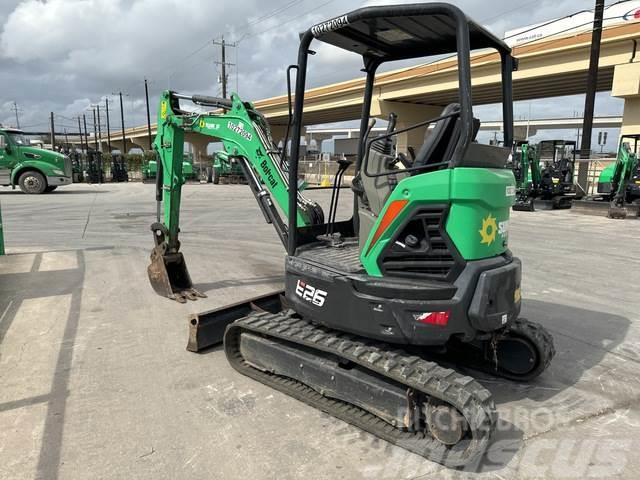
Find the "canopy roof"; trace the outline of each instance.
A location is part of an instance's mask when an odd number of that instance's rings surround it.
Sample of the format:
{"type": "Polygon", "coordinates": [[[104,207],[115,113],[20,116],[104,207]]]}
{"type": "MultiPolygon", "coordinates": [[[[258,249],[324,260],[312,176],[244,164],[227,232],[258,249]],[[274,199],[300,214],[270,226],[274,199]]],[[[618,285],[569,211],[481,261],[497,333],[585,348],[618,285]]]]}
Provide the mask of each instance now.
{"type": "Polygon", "coordinates": [[[316,39],[364,56],[377,58],[380,62],[458,52],[458,27],[463,31],[468,28],[469,42],[468,49],[493,48],[505,52],[510,52],[510,48],[490,32],[465,16],[463,12],[453,5],[442,3],[400,5],[362,8],[313,26],[309,31],[316,39]]]}

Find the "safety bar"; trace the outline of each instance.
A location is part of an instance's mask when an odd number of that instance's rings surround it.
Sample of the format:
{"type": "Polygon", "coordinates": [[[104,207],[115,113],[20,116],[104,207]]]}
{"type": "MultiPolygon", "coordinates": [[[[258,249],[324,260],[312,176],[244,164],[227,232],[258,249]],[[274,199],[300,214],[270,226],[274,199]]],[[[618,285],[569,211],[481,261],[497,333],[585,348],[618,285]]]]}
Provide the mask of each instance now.
{"type": "Polygon", "coordinates": [[[452,112],[452,113],[433,118],[393,132],[380,135],[373,139],[368,140],[366,146],[366,153],[362,170],[364,175],[371,178],[386,176],[403,172],[409,172],[429,169],[438,166],[449,164],[451,160],[416,167],[412,167],[400,170],[391,170],[375,174],[368,173],[368,167],[369,153],[371,146],[374,142],[400,134],[416,128],[434,123],[440,120],[459,115],[461,112],[452,112]]]}

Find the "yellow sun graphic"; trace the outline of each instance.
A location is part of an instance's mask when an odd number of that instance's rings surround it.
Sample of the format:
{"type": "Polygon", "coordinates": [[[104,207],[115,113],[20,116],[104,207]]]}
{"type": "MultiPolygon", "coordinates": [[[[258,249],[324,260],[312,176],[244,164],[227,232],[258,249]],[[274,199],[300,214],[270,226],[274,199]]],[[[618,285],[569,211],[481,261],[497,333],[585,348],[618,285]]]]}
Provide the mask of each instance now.
{"type": "Polygon", "coordinates": [[[482,222],[482,227],[479,231],[481,238],[481,244],[491,245],[496,239],[497,228],[496,219],[489,214],[482,222]]]}

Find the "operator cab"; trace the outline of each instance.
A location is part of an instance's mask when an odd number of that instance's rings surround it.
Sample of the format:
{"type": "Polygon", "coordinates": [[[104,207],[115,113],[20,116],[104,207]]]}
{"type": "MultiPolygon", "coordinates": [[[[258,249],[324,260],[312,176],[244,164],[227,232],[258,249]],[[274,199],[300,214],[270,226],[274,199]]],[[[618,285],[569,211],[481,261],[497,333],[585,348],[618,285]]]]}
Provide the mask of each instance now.
{"type": "MultiPolygon", "coordinates": [[[[309,46],[314,39],[362,56],[366,77],[361,116],[358,152],[355,161],[355,175],[352,186],[355,197],[353,219],[346,222],[335,222],[335,213],[340,192],[340,181],[349,165],[341,165],[336,176],[327,224],[289,233],[289,255],[295,255],[297,248],[321,239],[334,246],[341,246],[341,239],[358,237],[359,251],[363,249],[371,231],[392,192],[403,178],[455,167],[505,168],[508,159],[512,137],[511,72],[515,66],[509,47],[485,29],[468,18],[456,6],[434,3],[385,7],[366,7],[316,25],[301,35],[298,65],[290,67],[297,70],[294,117],[291,123],[293,140],[299,138],[309,46]],[[438,95],[437,100],[415,98],[414,105],[428,100],[430,106],[442,106],[440,115],[401,129],[395,127],[402,119],[393,113],[389,114],[387,132],[371,139],[373,121],[370,117],[376,70],[384,63],[454,53],[458,66],[458,88],[438,95]],[[473,116],[470,71],[470,51],[488,48],[497,51],[501,59],[503,116],[506,148],[478,144],[475,140],[481,122],[473,116]],[[398,152],[396,137],[415,129],[425,129],[423,144],[398,152]]],[[[291,159],[298,159],[299,142],[292,141],[291,159]]],[[[290,173],[290,185],[297,177],[297,162],[294,161],[290,173]]],[[[290,197],[290,212],[296,195],[295,189],[290,197]]]]}
{"type": "Polygon", "coordinates": [[[550,198],[554,196],[575,193],[576,189],[573,181],[574,175],[576,156],[576,142],[571,140],[546,140],[539,143],[537,150],[542,167],[541,172],[541,188],[544,197],[550,198]]]}

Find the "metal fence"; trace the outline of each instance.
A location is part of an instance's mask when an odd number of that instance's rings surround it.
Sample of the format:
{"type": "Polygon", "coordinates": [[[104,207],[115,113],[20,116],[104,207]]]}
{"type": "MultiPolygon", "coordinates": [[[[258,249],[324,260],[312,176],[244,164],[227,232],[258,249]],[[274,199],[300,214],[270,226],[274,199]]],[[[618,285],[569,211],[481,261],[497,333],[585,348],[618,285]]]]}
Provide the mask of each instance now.
{"type": "Polygon", "coordinates": [[[574,177],[574,182],[579,192],[589,196],[590,195],[597,195],[597,190],[598,180],[601,173],[605,168],[617,160],[614,158],[592,158],[590,159],[576,159],[576,169],[574,177]],[[587,171],[587,183],[586,188],[578,184],[577,180],[578,176],[578,171],[586,164],[587,171]]]}
{"type": "MultiPolygon", "coordinates": [[[[298,171],[300,178],[304,179],[309,185],[332,186],[338,169],[337,156],[327,160],[310,159],[304,158],[299,162],[298,171]]],[[[342,185],[350,185],[355,173],[355,166],[353,163],[346,171],[342,181],[342,185]]]]}

